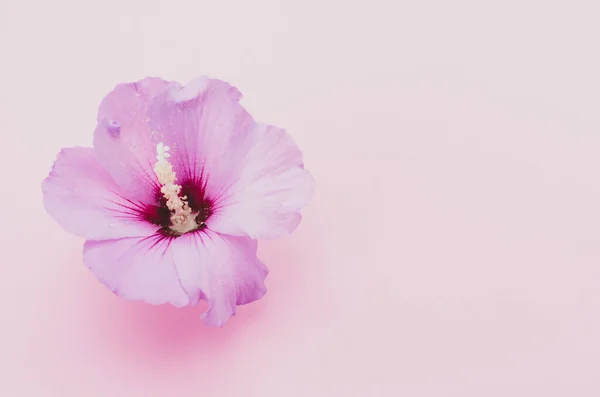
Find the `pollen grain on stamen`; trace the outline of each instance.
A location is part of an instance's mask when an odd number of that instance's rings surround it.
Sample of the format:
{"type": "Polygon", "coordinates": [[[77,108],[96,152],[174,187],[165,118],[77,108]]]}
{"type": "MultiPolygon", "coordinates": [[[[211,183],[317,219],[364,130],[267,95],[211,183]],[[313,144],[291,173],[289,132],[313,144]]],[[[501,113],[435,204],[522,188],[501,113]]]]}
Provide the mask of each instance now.
{"type": "Polygon", "coordinates": [[[171,224],[170,229],[178,234],[182,234],[197,229],[199,226],[195,219],[197,214],[194,214],[188,205],[186,196],[179,197],[182,187],[175,183],[176,179],[176,174],[172,166],[167,159],[170,157],[170,147],[165,145],[161,141],[156,148],[157,154],[156,158],[157,162],[153,168],[161,185],[161,192],[166,200],[166,206],[171,212],[171,224]]]}

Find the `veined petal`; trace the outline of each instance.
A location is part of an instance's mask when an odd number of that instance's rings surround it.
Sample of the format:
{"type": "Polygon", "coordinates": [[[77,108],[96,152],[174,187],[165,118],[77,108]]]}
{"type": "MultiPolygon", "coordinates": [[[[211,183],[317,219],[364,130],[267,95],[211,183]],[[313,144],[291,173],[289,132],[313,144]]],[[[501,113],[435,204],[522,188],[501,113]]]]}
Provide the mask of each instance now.
{"type": "Polygon", "coordinates": [[[127,238],[103,241],[87,241],[84,246],[83,259],[86,265],[102,283],[117,295],[129,300],[138,300],[157,305],[167,303],[180,307],[188,305],[190,301],[179,279],[173,260],[173,254],[169,246],[170,239],[157,234],[149,237],[137,238],[127,238]]]}
{"type": "Polygon", "coordinates": [[[282,128],[260,124],[249,135],[246,143],[247,151],[239,165],[238,178],[225,193],[215,201],[215,212],[207,224],[210,228],[219,232],[234,235],[245,235],[255,238],[275,238],[290,234],[298,225],[301,219],[300,211],[308,202],[314,193],[314,179],[303,167],[302,153],[292,139],[282,128]]]}
{"type": "Polygon", "coordinates": [[[193,304],[200,299],[206,299],[209,306],[207,310],[203,315],[203,319],[207,324],[221,326],[236,312],[236,305],[246,304],[258,299],[265,294],[264,280],[267,274],[267,270],[263,263],[256,256],[257,242],[245,237],[223,236],[207,230],[200,233],[188,233],[172,241],[171,246],[174,262],[182,285],[193,304]]]}
{"type": "Polygon", "coordinates": [[[135,83],[121,84],[105,97],[99,108],[98,117],[98,124],[94,134],[94,146],[100,162],[107,170],[128,198],[151,204],[156,201],[155,192],[159,184],[153,169],[156,159],[156,142],[153,138],[149,125],[147,115],[148,106],[155,97],[166,90],[170,83],[157,78],[147,78],[135,83]]]}
{"type": "Polygon", "coordinates": [[[223,192],[234,178],[239,163],[243,155],[244,143],[248,135],[256,124],[253,119],[237,101],[242,97],[238,90],[225,82],[201,76],[184,87],[173,85],[165,92],[155,98],[148,111],[151,129],[155,132],[157,139],[171,147],[170,158],[180,182],[185,179],[204,182],[208,195],[214,197],[223,192]]]}
{"type": "Polygon", "coordinates": [[[124,198],[120,190],[105,169],[101,166],[93,149],[89,148],[75,147],[64,149],[60,152],[50,174],[42,183],[42,188],[44,205],[49,214],[67,231],[76,235],[89,239],[97,240],[136,236],[147,236],[152,234],[156,231],[157,227],[141,220],[138,214],[139,204],[124,198]]]}

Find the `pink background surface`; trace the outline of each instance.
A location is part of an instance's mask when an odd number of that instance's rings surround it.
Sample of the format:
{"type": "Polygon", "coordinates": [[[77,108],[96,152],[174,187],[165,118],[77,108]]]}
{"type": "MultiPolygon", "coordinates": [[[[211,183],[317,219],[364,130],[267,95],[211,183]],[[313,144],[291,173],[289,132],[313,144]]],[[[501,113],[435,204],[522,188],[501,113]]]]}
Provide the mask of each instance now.
{"type": "Polygon", "coordinates": [[[0,280],[0,396],[122,397],[221,396],[394,396],[427,397],[600,396],[600,111],[599,5],[597,1],[310,1],[34,1],[0,0],[0,97],[2,245],[2,270],[0,280]],[[291,238],[260,243],[260,256],[271,270],[266,298],[243,308],[223,329],[206,328],[199,321],[203,306],[181,310],[129,302],[117,298],[94,279],[81,262],[82,240],[64,233],[42,210],[40,186],[61,146],[90,145],[98,103],[115,84],[152,75],[185,82],[203,73],[235,83],[245,96],[243,103],[257,119],[286,127],[301,147],[319,186],[301,226],[291,238]]]}

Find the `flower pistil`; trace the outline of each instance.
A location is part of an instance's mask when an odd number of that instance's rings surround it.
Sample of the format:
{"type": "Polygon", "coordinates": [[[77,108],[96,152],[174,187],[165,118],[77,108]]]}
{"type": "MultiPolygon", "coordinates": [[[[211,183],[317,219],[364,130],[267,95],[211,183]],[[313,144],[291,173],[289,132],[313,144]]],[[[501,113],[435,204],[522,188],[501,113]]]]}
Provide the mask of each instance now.
{"type": "Polygon", "coordinates": [[[157,162],[154,167],[154,171],[161,185],[161,192],[166,200],[166,206],[171,211],[171,215],[170,219],[171,223],[170,229],[176,234],[180,235],[196,229],[200,226],[196,221],[197,214],[193,213],[187,202],[187,196],[180,196],[182,186],[175,183],[176,179],[176,173],[168,160],[170,147],[160,142],[156,148],[157,154],[156,156],[157,162]]]}

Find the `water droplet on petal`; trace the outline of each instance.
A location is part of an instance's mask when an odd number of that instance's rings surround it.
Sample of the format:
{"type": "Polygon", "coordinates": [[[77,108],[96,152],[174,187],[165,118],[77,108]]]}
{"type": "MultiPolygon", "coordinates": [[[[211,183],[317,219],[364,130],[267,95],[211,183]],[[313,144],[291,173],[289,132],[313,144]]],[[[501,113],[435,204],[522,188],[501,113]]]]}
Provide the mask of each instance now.
{"type": "Polygon", "coordinates": [[[121,125],[118,121],[114,120],[109,120],[107,123],[107,131],[110,135],[114,137],[118,137],[120,135],[121,125]]]}

